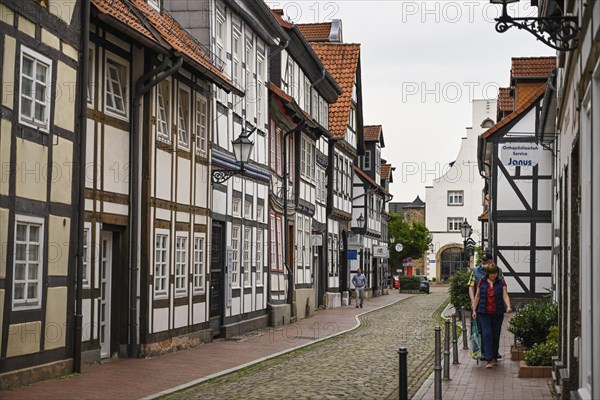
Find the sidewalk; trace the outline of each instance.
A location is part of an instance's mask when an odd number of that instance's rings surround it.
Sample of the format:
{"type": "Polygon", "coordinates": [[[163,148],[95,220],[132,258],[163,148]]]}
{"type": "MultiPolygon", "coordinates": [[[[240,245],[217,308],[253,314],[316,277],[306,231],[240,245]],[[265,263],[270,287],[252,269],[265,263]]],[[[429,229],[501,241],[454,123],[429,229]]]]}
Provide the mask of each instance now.
{"type": "MultiPolygon", "coordinates": [[[[452,347],[450,358],[450,381],[442,381],[442,400],[477,400],[481,399],[498,400],[553,400],[550,387],[550,379],[544,378],[527,379],[518,377],[519,367],[519,361],[511,361],[510,347],[513,342],[513,335],[507,331],[509,318],[504,318],[503,329],[500,345],[500,352],[502,356],[497,366],[491,369],[485,369],[485,361],[480,361],[478,366],[476,361],[471,358],[470,350],[463,349],[462,335],[458,340],[460,364],[456,365],[452,364],[452,347]]],[[[413,398],[413,400],[433,400],[435,392],[433,376],[433,372],[413,398]]],[[[444,340],[444,333],[442,328],[442,347],[444,340]]]]}
{"type": "Polygon", "coordinates": [[[320,310],[314,316],[283,327],[263,329],[232,340],[221,339],[186,350],[152,359],[120,359],[100,364],[84,366],[82,374],[64,379],[51,380],[12,390],[0,392],[1,400],[26,399],[127,399],[153,398],[160,394],[165,394],[244,367],[261,361],[348,331],[358,327],[358,315],[367,313],[412,296],[392,290],[389,295],[368,299],[364,304],[364,308],[358,309],[353,305],[327,310],[320,310]]]}

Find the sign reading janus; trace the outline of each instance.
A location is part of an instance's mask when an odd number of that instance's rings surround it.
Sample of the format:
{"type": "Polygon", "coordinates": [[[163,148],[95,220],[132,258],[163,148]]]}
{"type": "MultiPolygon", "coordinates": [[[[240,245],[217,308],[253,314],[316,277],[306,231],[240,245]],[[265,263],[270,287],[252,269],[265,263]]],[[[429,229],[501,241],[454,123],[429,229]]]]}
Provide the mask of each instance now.
{"type": "Polygon", "coordinates": [[[519,166],[524,167],[536,166],[540,161],[543,150],[541,146],[534,143],[502,143],[500,149],[500,158],[504,161],[506,165],[515,167],[519,166]]]}

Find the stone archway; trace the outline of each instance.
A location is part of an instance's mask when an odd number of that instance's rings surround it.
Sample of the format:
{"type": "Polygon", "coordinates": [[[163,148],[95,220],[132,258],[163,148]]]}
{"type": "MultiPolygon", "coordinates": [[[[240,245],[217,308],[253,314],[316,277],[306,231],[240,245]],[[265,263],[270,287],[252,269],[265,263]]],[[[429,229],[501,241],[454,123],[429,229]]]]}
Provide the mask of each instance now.
{"type": "Polygon", "coordinates": [[[457,270],[463,267],[464,263],[464,256],[463,245],[458,243],[451,243],[441,247],[436,254],[436,280],[439,282],[447,282],[448,278],[457,270]]]}

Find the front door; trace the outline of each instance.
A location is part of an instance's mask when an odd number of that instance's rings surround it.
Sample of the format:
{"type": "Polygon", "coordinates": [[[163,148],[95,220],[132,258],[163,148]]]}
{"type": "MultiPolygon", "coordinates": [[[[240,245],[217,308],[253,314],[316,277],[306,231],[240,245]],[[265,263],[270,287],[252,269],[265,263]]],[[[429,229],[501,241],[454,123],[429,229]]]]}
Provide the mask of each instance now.
{"type": "Polygon", "coordinates": [[[110,357],[111,317],[111,286],[112,264],[112,257],[113,251],[112,244],[113,236],[112,232],[101,232],[100,265],[100,293],[99,316],[99,334],[100,342],[101,358],[106,358],[110,357]]]}
{"type": "Polygon", "coordinates": [[[210,326],[214,335],[220,334],[221,324],[221,318],[223,307],[224,259],[223,236],[223,225],[220,223],[213,223],[212,228],[211,257],[210,270],[210,326]]]}

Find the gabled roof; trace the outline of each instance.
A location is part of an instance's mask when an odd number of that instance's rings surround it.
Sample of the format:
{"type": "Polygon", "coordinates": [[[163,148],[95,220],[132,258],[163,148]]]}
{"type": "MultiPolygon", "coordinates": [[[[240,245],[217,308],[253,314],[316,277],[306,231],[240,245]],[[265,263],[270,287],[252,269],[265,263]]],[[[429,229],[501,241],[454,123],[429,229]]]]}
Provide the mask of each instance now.
{"type": "Polygon", "coordinates": [[[364,140],[367,141],[380,141],[382,138],[382,125],[365,125],[363,129],[364,129],[364,140]]]}
{"type": "Polygon", "coordinates": [[[421,208],[425,207],[425,202],[422,201],[418,195],[417,196],[413,202],[408,205],[407,205],[403,208],[421,208]]]}
{"type": "Polygon", "coordinates": [[[325,42],[329,41],[329,39],[332,27],[332,22],[325,22],[321,23],[317,23],[299,24],[296,25],[301,31],[308,41],[319,42],[325,42]]]}
{"type": "Polygon", "coordinates": [[[391,164],[381,164],[381,179],[386,181],[393,182],[393,180],[392,171],[396,169],[395,168],[394,166],[393,168],[391,164]]]}
{"type": "Polygon", "coordinates": [[[557,58],[553,56],[549,57],[534,57],[512,58],[511,81],[516,78],[538,78],[546,80],[550,72],[557,67],[557,58]]]}
{"type": "Polygon", "coordinates": [[[514,111],[514,100],[511,94],[511,88],[500,88],[498,96],[498,110],[503,111],[507,111],[511,112],[514,111]]]}
{"type": "Polygon", "coordinates": [[[330,43],[310,43],[325,67],[338,84],[343,92],[338,98],[336,102],[330,105],[329,110],[329,129],[333,136],[344,138],[349,118],[352,99],[352,95],[355,82],[357,78],[358,65],[360,54],[360,44],[330,43]]]}
{"type": "Polygon", "coordinates": [[[540,88],[523,101],[523,104],[516,110],[503,119],[491,128],[482,134],[482,138],[486,139],[501,129],[506,126],[511,122],[517,119],[523,115],[544,95],[546,87],[544,86],[540,88]]]}
{"type": "Polygon", "coordinates": [[[165,54],[172,51],[179,52],[185,56],[188,61],[215,83],[224,89],[243,96],[243,92],[234,86],[231,80],[211,60],[209,51],[202,46],[198,41],[185,31],[175,19],[164,9],[160,14],[154,10],[143,0],[91,0],[92,5],[97,9],[100,14],[113,19],[119,23],[124,32],[131,31],[132,34],[140,35],[146,40],[154,43],[165,50],[165,54]]]}

